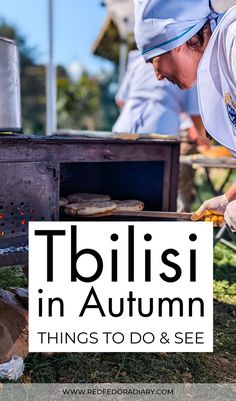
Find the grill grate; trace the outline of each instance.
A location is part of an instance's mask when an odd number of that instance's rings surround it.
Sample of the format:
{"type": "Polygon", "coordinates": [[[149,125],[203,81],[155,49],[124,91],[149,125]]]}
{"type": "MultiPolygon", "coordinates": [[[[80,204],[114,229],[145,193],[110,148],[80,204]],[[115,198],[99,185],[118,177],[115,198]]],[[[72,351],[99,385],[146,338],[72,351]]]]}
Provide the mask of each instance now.
{"type": "Polygon", "coordinates": [[[48,217],[45,213],[43,214],[37,211],[37,208],[33,205],[27,204],[23,201],[16,203],[13,200],[8,203],[0,203],[0,237],[10,237],[14,236],[23,235],[27,232],[27,226],[29,221],[43,221],[48,217]]]}

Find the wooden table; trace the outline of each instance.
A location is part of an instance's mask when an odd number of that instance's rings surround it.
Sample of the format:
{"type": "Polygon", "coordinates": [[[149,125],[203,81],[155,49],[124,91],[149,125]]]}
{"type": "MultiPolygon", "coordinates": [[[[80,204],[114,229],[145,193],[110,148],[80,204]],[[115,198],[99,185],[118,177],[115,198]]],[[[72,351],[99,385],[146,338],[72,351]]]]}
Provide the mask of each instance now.
{"type": "MultiPolygon", "coordinates": [[[[191,166],[192,168],[196,170],[200,168],[204,169],[208,183],[214,196],[221,195],[224,191],[224,189],[230,178],[232,171],[236,169],[236,159],[232,157],[212,158],[207,158],[200,154],[192,155],[180,156],[180,163],[191,166]],[[210,176],[210,168],[221,169],[226,169],[227,171],[226,177],[224,179],[219,188],[215,187],[210,176]]],[[[224,225],[214,236],[214,247],[218,241],[222,243],[231,249],[236,252],[236,246],[232,242],[236,241],[236,235],[231,231],[227,225],[224,225]],[[227,239],[224,238],[225,235],[227,239]],[[230,240],[229,242],[228,237],[230,240]]],[[[203,202],[198,188],[196,185],[196,191],[200,202],[203,202]]]]}
{"type": "MultiPolygon", "coordinates": [[[[213,196],[221,195],[224,191],[224,189],[230,178],[231,174],[234,169],[236,170],[236,159],[232,157],[212,158],[207,158],[200,154],[192,155],[180,156],[180,163],[191,166],[192,168],[196,170],[200,168],[203,168],[205,172],[206,178],[212,192],[213,196]],[[219,188],[216,188],[212,181],[210,174],[210,171],[212,168],[217,169],[226,169],[227,171],[226,177],[224,179],[219,188]]],[[[201,196],[197,187],[196,188],[197,194],[200,202],[203,202],[201,196]]]]}

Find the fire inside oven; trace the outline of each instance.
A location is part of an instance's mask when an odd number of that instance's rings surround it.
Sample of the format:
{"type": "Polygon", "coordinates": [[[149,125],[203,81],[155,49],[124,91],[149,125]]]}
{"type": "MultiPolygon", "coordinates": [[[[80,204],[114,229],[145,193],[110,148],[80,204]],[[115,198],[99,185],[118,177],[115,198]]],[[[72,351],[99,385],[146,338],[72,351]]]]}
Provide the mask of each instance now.
{"type": "Polygon", "coordinates": [[[53,190],[53,178],[51,174],[47,174],[47,163],[2,163],[1,168],[1,174],[0,181],[1,185],[0,194],[0,237],[4,239],[23,236],[28,233],[28,222],[33,221],[52,220],[53,204],[52,196],[53,190]]]}
{"type": "Polygon", "coordinates": [[[133,199],[142,201],[145,206],[145,210],[162,210],[163,202],[163,190],[164,162],[160,161],[148,161],[146,162],[127,162],[85,163],[67,163],[61,164],[60,181],[60,196],[65,197],[71,194],[79,192],[85,192],[109,195],[115,200],[124,200],[133,199]]]}
{"type": "Polygon", "coordinates": [[[28,243],[28,222],[33,221],[49,221],[54,219],[54,212],[56,199],[55,192],[55,184],[54,179],[47,162],[18,162],[16,163],[1,163],[0,192],[0,266],[5,266],[15,264],[19,264],[27,262],[28,243]]]}
{"type": "Polygon", "coordinates": [[[12,234],[21,233],[26,233],[26,226],[28,222],[28,219],[35,220],[35,215],[36,209],[25,210],[25,202],[16,203],[12,200],[8,205],[4,204],[0,204],[0,237],[8,236],[12,234]],[[5,220],[7,216],[12,217],[5,220]],[[27,215],[27,220],[25,220],[25,215],[27,215]]]}

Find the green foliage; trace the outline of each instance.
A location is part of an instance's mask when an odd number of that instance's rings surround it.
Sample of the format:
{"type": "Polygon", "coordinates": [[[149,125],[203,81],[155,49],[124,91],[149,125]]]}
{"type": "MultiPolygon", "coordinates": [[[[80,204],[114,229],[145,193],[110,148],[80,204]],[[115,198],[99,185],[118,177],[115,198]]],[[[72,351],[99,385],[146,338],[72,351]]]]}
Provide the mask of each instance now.
{"type": "Polygon", "coordinates": [[[65,76],[58,79],[58,128],[83,129],[95,129],[95,118],[99,108],[100,99],[99,88],[97,80],[90,77],[87,73],[83,73],[80,79],[75,83],[69,80],[69,78],[65,76]]]}
{"type": "Polygon", "coordinates": [[[110,130],[117,116],[118,111],[114,101],[114,95],[111,91],[110,88],[113,78],[111,75],[105,75],[99,79],[91,76],[87,72],[83,72],[80,78],[77,82],[72,82],[66,74],[58,79],[58,101],[57,105],[58,113],[58,128],[64,129],[68,128],[72,129],[89,130],[110,130]]]}
{"type": "Polygon", "coordinates": [[[213,289],[215,298],[219,301],[231,304],[236,304],[236,257],[235,253],[225,246],[221,244],[217,244],[214,250],[214,285],[213,289]]]}
{"type": "MultiPolygon", "coordinates": [[[[117,82],[117,72],[116,68],[112,73],[101,74],[98,78],[91,76],[85,71],[77,82],[72,82],[63,67],[58,66],[57,70],[58,122],[58,128],[69,129],[110,130],[118,115],[118,110],[114,101],[114,95],[111,90],[112,83],[117,82]]],[[[19,49],[20,57],[21,94],[23,126],[25,133],[45,133],[46,105],[46,71],[45,66],[36,64],[37,53],[35,48],[27,46],[26,39],[19,33],[18,29],[9,25],[3,20],[0,23],[0,36],[15,40],[19,49]]]]}
{"type": "Polygon", "coordinates": [[[115,95],[111,88],[114,83],[117,83],[118,79],[118,72],[115,68],[114,71],[110,74],[105,75],[99,82],[100,92],[100,97],[101,101],[99,113],[99,118],[96,125],[96,129],[101,130],[110,131],[119,114],[119,111],[115,103],[115,95]]]}
{"type": "Polygon", "coordinates": [[[4,267],[0,268],[0,288],[3,289],[7,289],[10,287],[19,287],[26,288],[27,286],[27,281],[24,275],[20,266],[15,266],[13,267],[4,267]]]}
{"type": "MultiPolygon", "coordinates": [[[[235,274],[236,272],[236,257],[235,253],[225,246],[225,245],[218,243],[214,249],[214,262],[216,266],[223,266],[227,265],[234,266],[235,268],[235,274]]],[[[235,277],[235,282],[236,280],[236,275],[235,277]]]]}
{"type": "Polygon", "coordinates": [[[224,280],[222,281],[214,281],[214,295],[218,300],[223,302],[235,304],[236,306],[236,283],[230,284],[228,281],[224,280]]]}

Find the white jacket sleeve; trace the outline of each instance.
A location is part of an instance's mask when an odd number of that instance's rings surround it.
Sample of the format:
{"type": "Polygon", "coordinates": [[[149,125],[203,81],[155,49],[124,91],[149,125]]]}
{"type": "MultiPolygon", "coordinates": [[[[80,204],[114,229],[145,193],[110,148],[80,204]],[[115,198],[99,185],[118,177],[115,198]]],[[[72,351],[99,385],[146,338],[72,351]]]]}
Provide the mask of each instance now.
{"type": "Polygon", "coordinates": [[[235,22],[231,24],[229,28],[227,33],[226,40],[227,58],[229,71],[231,75],[234,82],[236,88],[236,20],[235,22]]]}
{"type": "Polygon", "coordinates": [[[198,100],[197,88],[196,85],[194,87],[188,90],[186,90],[187,103],[186,108],[187,113],[191,116],[195,116],[200,114],[198,100]]]}
{"type": "Polygon", "coordinates": [[[231,230],[231,231],[235,232],[236,230],[236,200],[234,200],[227,205],[226,210],[224,214],[224,218],[227,224],[231,230]]]}

